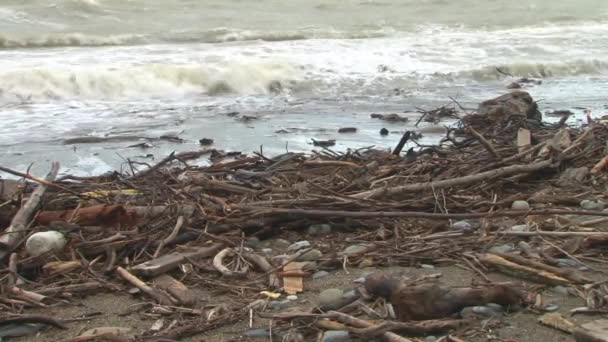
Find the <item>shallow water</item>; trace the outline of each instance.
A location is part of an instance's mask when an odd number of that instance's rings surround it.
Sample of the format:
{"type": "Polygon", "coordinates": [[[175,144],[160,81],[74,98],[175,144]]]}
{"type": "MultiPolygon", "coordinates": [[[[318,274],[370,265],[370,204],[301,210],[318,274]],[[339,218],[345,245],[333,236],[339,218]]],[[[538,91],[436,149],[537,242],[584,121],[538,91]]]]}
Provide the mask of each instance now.
{"type": "MultiPolygon", "coordinates": [[[[217,148],[249,152],[263,146],[268,153],[311,149],[310,138],[338,138],[338,149],[374,145],[391,148],[399,139],[398,133],[382,138],[377,133],[383,124],[368,118],[371,112],[409,112],[450,102],[450,96],[472,109],[478,102],[505,92],[505,86],[518,77],[542,78],[543,84],[528,89],[544,110],[589,108],[597,116],[604,114],[608,89],[608,2],[600,0],[569,1],[384,0],[263,1],[59,0],[4,0],[0,7],[0,160],[3,165],[24,169],[33,161],[35,172],[44,172],[50,159],[61,159],[66,171],[82,174],[98,173],[119,167],[127,158],[146,160],[142,155],[154,154],[157,159],[172,151],[196,149],[198,138],[214,138],[217,148]],[[71,137],[128,135],[155,137],[168,133],[180,133],[187,143],[153,142],[153,149],[124,148],[136,142],[64,145],[63,140],[71,137]],[[236,111],[261,118],[246,124],[224,115],[236,111]],[[354,126],[360,129],[355,135],[337,135],[337,127],[354,126]],[[275,133],[286,128],[290,133],[275,133]]],[[[407,130],[409,124],[387,126],[395,132],[407,130]]],[[[428,132],[427,143],[438,137],[428,132]]]]}

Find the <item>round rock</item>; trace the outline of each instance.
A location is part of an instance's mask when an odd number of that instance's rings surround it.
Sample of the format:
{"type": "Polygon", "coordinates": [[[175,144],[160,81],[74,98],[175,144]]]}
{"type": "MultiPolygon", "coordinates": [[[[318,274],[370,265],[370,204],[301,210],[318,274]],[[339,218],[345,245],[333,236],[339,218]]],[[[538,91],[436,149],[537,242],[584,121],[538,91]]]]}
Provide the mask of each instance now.
{"type": "Polygon", "coordinates": [[[319,295],[319,305],[328,309],[336,309],[340,306],[343,301],[342,297],[344,294],[342,289],[332,288],[322,291],[319,295]]]}
{"type": "Polygon", "coordinates": [[[290,253],[292,253],[298,251],[298,250],[310,247],[311,245],[309,241],[300,241],[291,245],[287,248],[287,252],[290,253]]]}
{"type": "Polygon", "coordinates": [[[302,262],[300,261],[315,261],[319,260],[322,256],[322,252],[316,249],[313,249],[297,257],[296,261],[302,262]]]}
{"type": "Polygon", "coordinates": [[[516,210],[528,210],[530,209],[530,205],[527,201],[521,200],[517,200],[512,203],[511,209],[516,210]]]}

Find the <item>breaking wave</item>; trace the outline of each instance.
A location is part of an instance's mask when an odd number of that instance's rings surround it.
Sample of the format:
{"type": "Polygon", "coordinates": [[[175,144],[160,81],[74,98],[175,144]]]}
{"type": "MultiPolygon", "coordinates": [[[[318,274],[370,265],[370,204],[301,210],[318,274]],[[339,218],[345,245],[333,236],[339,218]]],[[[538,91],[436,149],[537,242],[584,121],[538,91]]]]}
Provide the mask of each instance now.
{"type": "Polygon", "coordinates": [[[608,71],[608,61],[595,60],[578,60],[569,62],[555,63],[517,63],[500,65],[488,66],[476,69],[463,71],[450,74],[452,76],[471,78],[475,80],[482,81],[493,80],[503,78],[506,76],[536,78],[542,78],[600,74],[608,71]]]}
{"type": "Polygon", "coordinates": [[[140,66],[93,66],[86,68],[55,69],[49,68],[26,69],[0,72],[0,100],[33,102],[72,99],[89,99],[100,100],[142,98],[160,98],[199,95],[210,95],[235,94],[246,95],[265,94],[283,91],[298,80],[298,70],[286,64],[261,63],[231,64],[210,66],[202,65],[163,65],[159,64],[140,66]]]}
{"type": "Polygon", "coordinates": [[[395,33],[393,29],[389,28],[351,32],[336,30],[322,30],[316,29],[285,31],[271,31],[241,30],[224,28],[212,29],[214,30],[191,32],[193,31],[175,32],[155,35],[147,34],[126,34],[102,36],[79,33],[56,33],[39,36],[20,36],[0,34],[0,49],[29,48],[56,47],[83,47],[106,46],[135,45],[158,43],[217,43],[243,41],[267,41],[271,42],[313,39],[358,39],[386,37],[395,33]]]}

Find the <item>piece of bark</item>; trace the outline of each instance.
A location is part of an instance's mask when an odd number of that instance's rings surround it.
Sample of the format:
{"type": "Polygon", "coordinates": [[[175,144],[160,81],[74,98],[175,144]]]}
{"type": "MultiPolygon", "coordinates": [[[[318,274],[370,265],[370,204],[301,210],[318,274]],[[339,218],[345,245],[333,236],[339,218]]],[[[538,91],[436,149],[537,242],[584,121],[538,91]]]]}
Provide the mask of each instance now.
{"type": "Polygon", "coordinates": [[[575,270],[571,269],[564,269],[547,265],[537,261],[531,260],[521,256],[507,253],[491,253],[512,262],[522,265],[531,267],[549,272],[557,275],[567,279],[571,281],[576,284],[584,284],[591,283],[594,281],[592,279],[587,277],[583,274],[575,270]]]}
{"type": "Polygon", "coordinates": [[[157,277],[153,280],[155,286],[167,292],[172,296],[177,299],[180,303],[186,306],[190,306],[196,303],[196,296],[194,292],[187,287],[181,282],[166,274],[164,274],[157,277]]]}
{"type": "Polygon", "coordinates": [[[462,287],[443,287],[436,284],[424,284],[412,286],[409,282],[397,277],[381,273],[376,273],[366,277],[365,288],[370,294],[388,299],[393,304],[397,317],[400,321],[423,320],[446,318],[468,306],[484,305],[488,303],[497,303],[505,306],[518,304],[522,303],[522,294],[514,288],[504,285],[490,285],[476,288],[462,287]]]}
{"type": "Polygon", "coordinates": [[[576,342],[608,342],[608,320],[604,319],[600,320],[597,320],[589,323],[583,324],[581,328],[576,329],[573,334],[576,342]]]}
{"type": "MultiPolygon", "coordinates": [[[[283,277],[283,287],[286,293],[291,294],[296,294],[304,290],[303,283],[303,277],[283,277]]],[[[307,263],[308,262],[290,262],[283,267],[283,272],[302,272],[302,270],[307,263]]]]}
{"type": "Polygon", "coordinates": [[[164,255],[158,258],[140,264],[132,268],[132,271],[137,274],[153,277],[167,272],[176,268],[182,263],[186,262],[189,259],[193,259],[211,257],[221,250],[225,244],[217,243],[206,247],[200,247],[197,251],[181,253],[175,253],[164,255]]]}
{"type": "Polygon", "coordinates": [[[547,313],[541,316],[537,321],[541,324],[556,329],[569,334],[572,334],[576,328],[575,324],[567,320],[559,313],[555,312],[551,313],[547,313]]]}
{"type": "Polygon", "coordinates": [[[570,281],[562,277],[547,271],[537,269],[515,263],[493,254],[482,254],[477,257],[484,265],[493,267],[502,273],[513,276],[518,278],[549,285],[569,285],[570,281]]]}
{"type": "MultiPolygon", "coordinates": [[[[0,260],[4,259],[17,244],[20,241],[24,238],[25,232],[32,218],[39,206],[41,199],[47,188],[47,185],[40,184],[32,194],[26,203],[17,213],[13,218],[10,226],[4,230],[3,234],[0,237],[0,260]]],[[[53,162],[50,171],[44,180],[47,182],[51,182],[56,178],[61,164],[53,162]]]]}
{"type": "Polygon", "coordinates": [[[519,128],[517,135],[517,141],[516,141],[518,149],[518,152],[522,152],[530,148],[531,146],[531,135],[530,130],[523,128],[519,128]]]}
{"type": "Polygon", "coordinates": [[[48,225],[52,222],[59,221],[71,222],[83,226],[117,226],[115,225],[130,226],[136,223],[136,218],[133,214],[129,212],[121,205],[100,204],[88,207],[80,208],[72,210],[44,211],[40,212],[36,218],[36,222],[41,225],[48,225]]]}
{"type": "Polygon", "coordinates": [[[82,266],[80,261],[54,261],[46,263],[42,268],[45,274],[50,275],[65,273],[78,269],[82,266]]]}

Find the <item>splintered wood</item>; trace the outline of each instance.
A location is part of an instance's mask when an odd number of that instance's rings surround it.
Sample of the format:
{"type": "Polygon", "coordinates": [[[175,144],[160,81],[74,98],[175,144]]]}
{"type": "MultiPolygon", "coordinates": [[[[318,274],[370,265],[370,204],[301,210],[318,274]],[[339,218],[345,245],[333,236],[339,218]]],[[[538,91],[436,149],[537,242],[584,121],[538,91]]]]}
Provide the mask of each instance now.
{"type": "MultiPolygon", "coordinates": [[[[299,276],[283,276],[283,287],[286,293],[291,294],[296,294],[300,292],[304,291],[303,277],[299,276]]],[[[287,274],[299,273],[303,273],[303,269],[307,263],[305,262],[291,262],[283,267],[283,271],[287,274]]]]}

